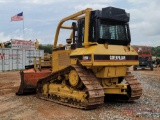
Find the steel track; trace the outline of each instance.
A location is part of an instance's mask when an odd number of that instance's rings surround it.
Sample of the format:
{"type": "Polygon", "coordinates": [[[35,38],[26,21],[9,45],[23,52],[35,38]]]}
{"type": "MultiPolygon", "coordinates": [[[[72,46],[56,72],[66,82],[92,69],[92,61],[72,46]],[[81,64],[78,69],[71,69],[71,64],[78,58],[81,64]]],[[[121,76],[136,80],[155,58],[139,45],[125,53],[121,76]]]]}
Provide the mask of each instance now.
{"type": "Polygon", "coordinates": [[[65,105],[72,107],[83,109],[92,109],[96,108],[100,105],[104,103],[104,93],[103,89],[99,83],[97,79],[91,71],[92,70],[87,70],[86,68],[79,65],[72,65],[70,66],[65,68],[57,72],[53,73],[45,78],[39,80],[39,82],[37,84],[37,95],[39,98],[51,101],[65,105]],[[44,83],[45,84],[50,82],[50,81],[54,82],[52,81],[56,80],[59,75],[69,74],[70,70],[76,70],[81,80],[85,86],[88,94],[86,101],[89,101],[86,103],[81,103],[74,99],[70,98],[60,98],[56,95],[51,95],[53,96],[47,95],[49,96],[43,95],[42,88],[44,83]]]}
{"type": "MultiPolygon", "coordinates": [[[[78,65],[71,65],[59,71],[55,72],[48,76],[44,78],[39,80],[37,84],[37,97],[43,99],[64,105],[76,108],[83,109],[94,109],[98,107],[100,105],[104,103],[104,92],[103,87],[99,84],[98,80],[92,72],[93,71],[89,70],[82,66],[78,65]],[[51,80],[53,84],[53,82],[58,78],[58,76],[67,74],[72,70],[76,70],[81,80],[85,86],[86,89],[88,94],[88,98],[85,100],[89,101],[86,103],[82,103],[75,99],[69,98],[61,98],[60,96],[54,95],[44,95],[42,90],[44,84],[48,83],[49,84],[51,80]]],[[[123,99],[121,100],[121,97],[116,99],[124,102],[129,101],[133,101],[137,99],[139,99],[142,94],[142,87],[140,82],[136,79],[134,77],[131,73],[130,71],[127,71],[126,75],[124,78],[128,84],[129,86],[130,91],[127,96],[127,99],[123,99]]]]}
{"type": "Polygon", "coordinates": [[[142,86],[140,82],[135,78],[134,77],[128,69],[125,77],[124,77],[127,83],[128,83],[131,90],[130,89],[129,97],[127,101],[133,101],[140,98],[142,94],[142,86]]]}

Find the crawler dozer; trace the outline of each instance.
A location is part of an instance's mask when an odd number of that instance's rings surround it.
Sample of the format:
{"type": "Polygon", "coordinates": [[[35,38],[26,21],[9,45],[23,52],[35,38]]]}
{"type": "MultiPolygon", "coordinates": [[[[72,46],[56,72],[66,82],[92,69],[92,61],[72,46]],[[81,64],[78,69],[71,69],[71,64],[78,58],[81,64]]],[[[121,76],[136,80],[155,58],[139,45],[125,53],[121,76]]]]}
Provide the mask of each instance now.
{"type": "MultiPolygon", "coordinates": [[[[52,55],[52,69],[50,73],[44,75],[43,68],[37,72],[41,75],[41,77],[34,79],[34,77],[29,77],[32,79],[24,79],[23,76],[27,72],[23,71],[22,79],[21,83],[25,81],[28,84],[33,83],[35,89],[38,97],[42,99],[51,101],[65,105],[77,108],[84,109],[92,109],[104,103],[104,98],[125,101],[133,101],[140,98],[142,92],[142,88],[141,84],[131,73],[128,68],[133,65],[138,65],[138,55],[134,49],[130,45],[131,41],[129,25],[129,14],[123,9],[111,7],[107,7],[100,10],[93,10],[90,8],[81,11],[62,19],[58,25],[55,36],[52,55]],[[64,29],[73,31],[66,40],[65,45],[57,45],[60,29],[64,29]],[[63,25],[67,20],[67,23],[70,19],[72,21],[71,25],[67,26],[63,25]]],[[[36,66],[34,72],[36,75],[36,66]]]]}

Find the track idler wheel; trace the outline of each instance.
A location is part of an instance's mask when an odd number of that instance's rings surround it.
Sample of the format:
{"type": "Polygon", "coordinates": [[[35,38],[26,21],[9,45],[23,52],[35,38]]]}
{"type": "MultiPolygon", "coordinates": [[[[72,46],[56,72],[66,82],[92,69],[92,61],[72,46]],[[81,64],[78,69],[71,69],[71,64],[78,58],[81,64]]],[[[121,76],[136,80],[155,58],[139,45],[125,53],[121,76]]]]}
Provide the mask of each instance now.
{"type": "Polygon", "coordinates": [[[71,70],[69,74],[69,82],[72,87],[77,88],[82,88],[83,86],[83,84],[79,77],[78,73],[74,70],[71,70]]]}

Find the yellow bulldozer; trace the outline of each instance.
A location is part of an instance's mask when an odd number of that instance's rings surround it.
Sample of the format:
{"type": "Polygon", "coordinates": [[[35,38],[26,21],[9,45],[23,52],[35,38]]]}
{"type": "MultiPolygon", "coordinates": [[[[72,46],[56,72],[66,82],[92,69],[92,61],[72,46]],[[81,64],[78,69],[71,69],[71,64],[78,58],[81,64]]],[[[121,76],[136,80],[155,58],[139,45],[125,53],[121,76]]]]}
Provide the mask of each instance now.
{"type": "Polygon", "coordinates": [[[133,65],[138,65],[138,55],[134,49],[130,45],[131,41],[129,25],[129,14],[123,9],[112,7],[107,7],[100,10],[93,10],[90,8],[83,10],[62,19],[59,23],[56,31],[53,48],[52,56],[51,65],[47,67],[37,67],[36,62],[34,68],[28,70],[24,70],[20,72],[21,76],[21,84],[17,95],[22,95],[27,93],[36,92],[38,98],[51,101],[65,105],[77,108],[84,109],[92,109],[104,103],[104,98],[125,101],[132,101],[140,98],[142,92],[142,88],[141,84],[131,73],[128,68],[133,65]],[[66,40],[65,45],[57,45],[60,29],[64,29],[73,31],[66,40]],[[70,26],[65,26],[63,22],[73,21],[70,26]]]}

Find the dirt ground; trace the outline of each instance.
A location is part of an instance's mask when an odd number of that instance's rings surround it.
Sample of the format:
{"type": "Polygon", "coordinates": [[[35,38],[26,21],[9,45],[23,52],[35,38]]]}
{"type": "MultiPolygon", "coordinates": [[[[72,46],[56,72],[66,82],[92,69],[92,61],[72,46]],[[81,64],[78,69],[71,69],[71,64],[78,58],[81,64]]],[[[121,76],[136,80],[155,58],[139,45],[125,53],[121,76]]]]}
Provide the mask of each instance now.
{"type": "Polygon", "coordinates": [[[17,91],[19,87],[20,83],[20,78],[19,73],[18,71],[10,72],[0,72],[0,120],[22,120],[20,119],[27,120],[125,120],[123,119],[130,120],[149,120],[153,119],[157,120],[160,119],[160,67],[158,68],[154,68],[154,71],[146,70],[142,70],[132,71],[132,68],[130,68],[132,72],[138,80],[142,83],[143,89],[143,94],[140,99],[139,99],[134,102],[125,103],[117,102],[105,102],[104,104],[93,110],[82,110],[61,105],[51,102],[43,100],[36,98],[36,95],[20,96],[16,96],[15,94],[17,91]]]}

